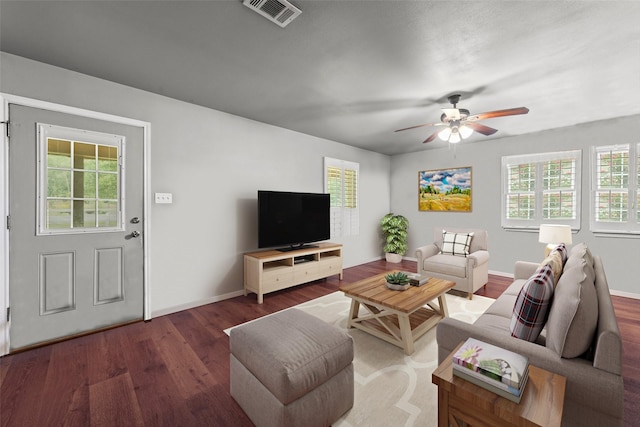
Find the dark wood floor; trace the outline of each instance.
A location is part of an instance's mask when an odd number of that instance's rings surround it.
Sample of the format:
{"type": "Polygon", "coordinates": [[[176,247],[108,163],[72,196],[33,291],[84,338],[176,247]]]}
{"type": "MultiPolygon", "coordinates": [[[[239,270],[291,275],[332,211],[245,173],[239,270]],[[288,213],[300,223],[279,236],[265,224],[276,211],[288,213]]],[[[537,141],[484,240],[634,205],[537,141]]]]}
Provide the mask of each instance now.
{"type": "MultiPolygon", "coordinates": [[[[264,296],[264,304],[258,305],[254,294],[228,300],[157,318],[147,323],[136,323],[0,358],[0,420],[2,426],[248,426],[252,424],[229,394],[229,342],[224,329],[335,291],[341,283],[349,283],[398,266],[381,260],[345,270],[343,282],[335,277],[264,296]]],[[[625,426],[640,426],[640,301],[614,296],[614,305],[624,342],[625,426]]],[[[489,284],[476,294],[497,298],[512,280],[491,275],[489,284]]],[[[415,262],[403,261],[402,269],[415,270],[415,262]]]]}

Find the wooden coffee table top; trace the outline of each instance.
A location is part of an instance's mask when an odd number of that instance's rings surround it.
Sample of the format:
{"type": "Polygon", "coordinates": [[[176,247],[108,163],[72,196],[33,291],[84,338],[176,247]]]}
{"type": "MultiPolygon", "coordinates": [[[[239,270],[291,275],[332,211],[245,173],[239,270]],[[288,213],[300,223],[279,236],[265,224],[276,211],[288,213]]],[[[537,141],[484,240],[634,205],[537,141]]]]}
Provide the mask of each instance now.
{"type": "Polygon", "coordinates": [[[455,286],[455,282],[436,278],[430,278],[428,282],[419,287],[415,286],[410,286],[406,291],[398,291],[387,288],[386,284],[386,275],[393,272],[389,271],[346,285],[342,286],[338,289],[343,292],[348,296],[354,296],[367,301],[402,312],[411,313],[423,306],[428,302],[433,300],[455,286]]]}

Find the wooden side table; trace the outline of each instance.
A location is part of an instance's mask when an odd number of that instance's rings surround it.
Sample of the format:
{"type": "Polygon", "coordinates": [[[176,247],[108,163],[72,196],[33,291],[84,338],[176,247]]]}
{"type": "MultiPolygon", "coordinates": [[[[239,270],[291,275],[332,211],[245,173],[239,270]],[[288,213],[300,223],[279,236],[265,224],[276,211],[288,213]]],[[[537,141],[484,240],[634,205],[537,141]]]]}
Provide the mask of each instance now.
{"type": "Polygon", "coordinates": [[[534,366],[530,365],[529,378],[520,403],[513,402],[452,374],[452,359],[459,346],[436,368],[432,375],[432,382],[438,386],[438,427],[458,426],[462,422],[472,426],[520,426],[524,427],[537,426],[561,426],[566,381],[565,377],[534,366]]]}

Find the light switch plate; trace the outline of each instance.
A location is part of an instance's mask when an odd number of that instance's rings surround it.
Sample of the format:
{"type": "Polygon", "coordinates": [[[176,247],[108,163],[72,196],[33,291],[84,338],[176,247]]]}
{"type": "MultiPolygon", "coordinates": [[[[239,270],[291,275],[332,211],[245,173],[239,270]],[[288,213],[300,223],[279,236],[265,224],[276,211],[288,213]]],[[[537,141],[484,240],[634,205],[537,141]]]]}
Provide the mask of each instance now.
{"type": "Polygon", "coordinates": [[[158,204],[171,204],[172,202],[172,193],[155,193],[155,203],[158,204]]]}

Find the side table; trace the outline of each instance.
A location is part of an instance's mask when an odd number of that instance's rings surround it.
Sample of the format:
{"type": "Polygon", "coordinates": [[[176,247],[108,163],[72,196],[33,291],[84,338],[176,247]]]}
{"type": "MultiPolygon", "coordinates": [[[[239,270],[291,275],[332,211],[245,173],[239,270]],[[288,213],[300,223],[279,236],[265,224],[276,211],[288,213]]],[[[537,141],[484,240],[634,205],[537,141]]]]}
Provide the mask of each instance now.
{"type": "Polygon", "coordinates": [[[438,427],[458,426],[460,421],[472,426],[520,426],[524,427],[543,426],[561,426],[566,381],[565,377],[531,365],[529,369],[529,378],[520,403],[516,403],[511,401],[452,374],[452,358],[462,343],[436,368],[432,375],[432,382],[438,386],[438,427]]]}

